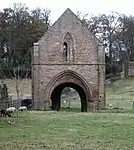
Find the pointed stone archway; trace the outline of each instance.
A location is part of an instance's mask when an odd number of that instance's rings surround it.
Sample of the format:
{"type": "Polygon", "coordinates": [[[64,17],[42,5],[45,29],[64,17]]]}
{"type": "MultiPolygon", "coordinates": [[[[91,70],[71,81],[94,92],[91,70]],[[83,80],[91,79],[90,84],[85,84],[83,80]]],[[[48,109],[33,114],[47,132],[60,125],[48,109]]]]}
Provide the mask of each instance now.
{"type": "Polygon", "coordinates": [[[91,102],[91,95],[89,86],[85,79],[82,76],[75,72],[70,70],[66,70],[58,74],[49,82],[45,91],[45,96],[44,94],[45,99],[44,104],[44,108],[45,110],[47,106],[48,108],[48,103],[50,104],[51,102],[52,110],[60,110],[60,99],[62,90],[66,87],[70,87],[75,89],[78,93],[80,97],[81,101],[81,112],[85,112],[89,111],[90,107],[89,103],[91,102]]]}

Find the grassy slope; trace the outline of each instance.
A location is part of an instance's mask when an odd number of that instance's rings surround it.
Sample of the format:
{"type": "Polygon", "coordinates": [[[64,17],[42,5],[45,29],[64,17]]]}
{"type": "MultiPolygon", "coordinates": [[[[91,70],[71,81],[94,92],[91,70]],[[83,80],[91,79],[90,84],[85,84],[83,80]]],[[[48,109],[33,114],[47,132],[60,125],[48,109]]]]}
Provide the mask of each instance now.
{"type": "Polygon", "coordinates": [[[106,114],[108,113],[102,114],[87,114],[67,112],[50,112],[30,111],[21,113],[20,117],[11,119],[12,124],[10,125],[3,123],[0,124],[0,149],[4,150],[8,150],[17,149],[15,150],[24,149],[30,149],[35,150],[39,149],[44,150],[60,150],[58,149],[67,150],[125,150],[132,150],[134,147],[134,114],[106,114]]]}
{"type": "MultiPolygon", "coordinates": [[[[19,85],[19,88],[20,94],[25,93],[23,94],[27,96],[28,94],[28,96],[31,95],[31,80],[27,79],[22,79],[24,80],[18,81],[19,85]]],[[[15,80],[7,79],[3,81],[7,84],[9,95],[13,95],[11,96],[16,97],[16,84],[15,80]]]]}
{"type": "Polygon", "coordinates": [[[116,82],[107,88],[106,92],[107,104],[113,104],[115,106],[119,104],[119,108],[120,107],[124,109],[132,109],[132,103],[134,100],[134,77],[131,77],[124,79],[116,82]]]}
{"type": "MultiPolygon", "coordinates": [[[[115,106],[118,102],[119,104],[119,106],[126,109],[131,109],[132,107],[132,101],[134,101],[134,77],[132,77],[122,80],[118,81],[112,85],[107,88],[106,92],[107,104],[113,104],[115,106]]],[[[20,83],[20,88],[21,94],[23,91],[24,95],[31,95],[31,80],[22,80],[20,83]]],[[[6,82],[8,87],[8,91],[10,92],[10,95],[16,95],[15,82],[15,81],[8,79],[4,81],[6,82]]],[[[73,105],[77,106],[75,107],[80,107],[80,102],[76,103],[76,101],[72,101],[73,105]]]]}

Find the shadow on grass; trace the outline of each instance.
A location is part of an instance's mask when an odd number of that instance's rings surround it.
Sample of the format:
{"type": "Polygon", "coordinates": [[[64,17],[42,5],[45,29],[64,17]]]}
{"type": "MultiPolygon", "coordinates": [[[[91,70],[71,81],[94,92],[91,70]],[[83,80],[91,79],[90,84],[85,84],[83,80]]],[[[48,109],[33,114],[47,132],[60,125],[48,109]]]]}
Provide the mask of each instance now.
{"type": "Polygon", "coordinates": [[[63,107],[59,110],[61,111],[72,112],[81,112],[81,109],[79,108],[71,108],[63,107]]]}

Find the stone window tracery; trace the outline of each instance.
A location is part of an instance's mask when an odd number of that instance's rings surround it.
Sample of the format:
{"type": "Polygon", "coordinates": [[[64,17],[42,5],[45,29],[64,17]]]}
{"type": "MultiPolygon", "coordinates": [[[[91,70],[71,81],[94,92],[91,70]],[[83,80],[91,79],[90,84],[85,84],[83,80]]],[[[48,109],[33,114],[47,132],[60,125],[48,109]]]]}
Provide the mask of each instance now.
{"type": "Polygon", "coordinates": [[[64,60],[67,62],[72,62],[74,59],[74,42],[72,37],[70,33],[68,32],[67,32],[64,38],[63,46],[63,50],[64,60]]]}

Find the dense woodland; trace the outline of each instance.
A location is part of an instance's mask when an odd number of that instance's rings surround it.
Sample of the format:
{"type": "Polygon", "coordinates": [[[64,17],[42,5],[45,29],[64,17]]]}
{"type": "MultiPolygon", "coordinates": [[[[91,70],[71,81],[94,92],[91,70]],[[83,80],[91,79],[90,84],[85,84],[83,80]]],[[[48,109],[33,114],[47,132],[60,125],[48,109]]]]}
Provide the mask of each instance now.
{"type": "MultiPolygon", "coordinates": [[[[27,71],[31,72],[31,53],[32,47],[34,42],[37,42],[40,38],[47,30],[51,25],[51,10],[47,9],[38,8],[31,10],[24,4],[16,3],[10,8],[5,8],[2,10],[0,10],[0,54],[1,60],[0,58],[1,77],[3,76],[10,77],[14,75],[14,72],[19,72],[22,77],[25,73],[27,71]]],[[[134,16],[127,16],[124,14],[120,14],[116,12],[112,12],[109,14],[100,14],[96,16],[88,14],[83,14],[80,12],[75,13],[81,20],[98,39],[104,43],[106,55],[106,73],[112,73],[110,72],[116,73],[121,71],[122,64],[126,64],[130,60],[134,60],[134,16]]],[[[127,64],[126,67],[127,69],[127,64]]]]}

